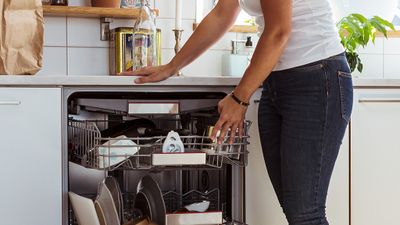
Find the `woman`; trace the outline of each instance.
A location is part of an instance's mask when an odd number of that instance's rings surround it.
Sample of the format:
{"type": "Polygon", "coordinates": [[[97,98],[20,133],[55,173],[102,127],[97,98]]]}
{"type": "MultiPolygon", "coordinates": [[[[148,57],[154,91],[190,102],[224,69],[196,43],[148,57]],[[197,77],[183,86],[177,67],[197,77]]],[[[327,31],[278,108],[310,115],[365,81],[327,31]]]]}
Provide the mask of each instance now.
{"type": "Polygon", "coordinates": [[[352,82],[349,68],[332,17],[331,9],[328,0],[239,0],[220,0],[215,8],[207,15],[181,50],[167,65],[142,69],[131,74],[144,76],[135,80],[136,83],[156,82],[166,79],[194,60],[221,37],[233,24],[240,10],[240,6],[255,18],[260,28],[260,38],[249,66],[240,82],[233,92],[219,102],[220,117],[211,136],[216,139],[216,131],[221,130],[218,142],[224,137],[228,129],[240,130],[251,95],[263,84],[263,91],[259,108],[259,130],[266,166],[277,196],[290,225],[328,225],[325,213],[325,203],[330,179],[338,152],[352,109],[352,82]]]}

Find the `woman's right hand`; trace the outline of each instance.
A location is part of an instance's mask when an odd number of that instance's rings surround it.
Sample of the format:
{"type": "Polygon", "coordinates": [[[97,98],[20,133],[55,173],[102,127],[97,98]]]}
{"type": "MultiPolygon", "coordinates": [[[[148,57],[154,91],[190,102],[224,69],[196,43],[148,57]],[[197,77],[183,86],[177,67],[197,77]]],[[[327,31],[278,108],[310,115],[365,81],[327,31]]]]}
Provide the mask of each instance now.
{"type": "Polygon", "coordinates": [[[152,83],[161,81],[165,80],[178,72],[178,69],[170,63],[165,65],[153,67],[146,67],[133,71],[129,71],[120,73],[120,75],[137,76],[143,76],[134,80],[135,83],[137,84],[152,83]]]}

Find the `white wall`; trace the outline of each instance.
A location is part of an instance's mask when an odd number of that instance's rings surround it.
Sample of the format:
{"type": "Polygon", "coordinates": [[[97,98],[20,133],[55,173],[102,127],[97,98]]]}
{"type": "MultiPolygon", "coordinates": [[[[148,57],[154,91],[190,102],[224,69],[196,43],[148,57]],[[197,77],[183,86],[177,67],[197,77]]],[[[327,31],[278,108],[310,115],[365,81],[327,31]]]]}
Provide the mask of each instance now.
{"type": "MultiPolygon", "coordinates": [[[[44,66],[38,75],[43,76],[92,75],[108,75],[108,42],[100,41],[100,21],[96,18],[77,18],[55,17],[45,17],[45,33],[44,66]]],[[[361,51],[361,57],[365,65],[365,72],[359,77],[370,78],[368,77],[381,78],[400,78],[400,70],[397,65],[400,60],[400,38],[392,38],[386,41],[382,38],[377,38],[375,47],[371,45],[361,51]]],[[[224,54],[229,54],[231,46],[230,41],[233,39],[245,39],[246,35],[239,33],[228,33],[209,50],[197,60],[183,70],[184,75],[191,76],[212,76],[221,75],[221,56],[224,54]]],[[[167,63],[174,55],[174,38],[172,30],[174,25],[175,5],[175,0],[151,0],[152,5],[160,10],[160,14],[157,22],[157,26],[162,29],[162,59],[163,63],[167,63]]],[[[193,31],[192,26],[195,21],[195,0],[184,0],[183,26],[184,30],[183,39],[184,43],[193,31]]],[[[128,26],[132,25],[133,21],[129,20],[114,20],[111,27],[128,26]]],[[[89,0],[70,0],[70,5],[88,5],[89,0]]],[[[253,34],[253,39],[257,40],[256,34],[253,34]]]]}
{"type": "MultiPolygon", "coordinates": [[[[77,18],[55,17],[45,17],[45,37],[44,60],[44,66],[38,75],[43,76],[92,75],[109,75],[108,63],[109,59],[108,52],[108,42],[100,41],[100,21],[96,18],[77,18]]],[[[221,75],[221,55],[230,53],[230,40],[239,38],[243,38],[241,34],[232,33],[228,33],[208,51],[196,61],[183,70],[184,75],[201,76],[212,76],[221,75]]],[[[160,10],[160,14],[157,20],[157,27],[162,28],[162,62],[166,63],[174,56],[174,44],[175,42],[173,32],[175,9],[175,0],[151,0],[152,5],[160,10]]],[[[185,42],[193,31],[192,27],[195,20],[195,0],[185,0],[183,8],[184,9],[183,18],[183,42],[185,42]]],[[[126,26],[132,26],[133,20],[115,20],[111,23],[111,27],[126,26]]],[[[87,0],[70,0],[70,5],[88,5],[87,0]]]]}

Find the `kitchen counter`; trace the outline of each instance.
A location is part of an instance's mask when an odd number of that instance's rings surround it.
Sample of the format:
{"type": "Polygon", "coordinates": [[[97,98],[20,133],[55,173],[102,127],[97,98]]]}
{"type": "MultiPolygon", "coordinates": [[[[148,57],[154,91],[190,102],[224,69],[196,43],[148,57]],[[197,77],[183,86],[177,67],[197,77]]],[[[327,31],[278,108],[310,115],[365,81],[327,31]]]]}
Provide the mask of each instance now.
{"type": "MultiPolygon", "coordinates": [[[[0,86],[76,86],[135,86],[134,81],[135,77],[129,76],[30,76],[0,75],[0,86]]],[[[173,77],[159,83],[145,84],[151,86],[236,86],[241,78],[234,77],[214,76],[206,76],[202,77],[196,76],[183,76],[181,77],[173,77]]],[[[356,88],[372,88],[376,87],[393,88],[400,88],[400,79],[364,79],[354,78],[353,83],[356,88]]]]}
{"type": "MultiPolygon", "coordinates": [[[[131,86],[138,85],[133,82],[136,77],[128,76],[24,76],[6,75],[4,76],[0,75],[0,86],[131,86]]],[[[230,77],[225,77],[221,76],[215,77],[210,76],[206,77],[194,77],[182,76],[180,77],[173,77],[158,83],[146,84],[144,85],[157,86],[231,86],[235,86],[239,82],[240,78],[230,77]]]]}

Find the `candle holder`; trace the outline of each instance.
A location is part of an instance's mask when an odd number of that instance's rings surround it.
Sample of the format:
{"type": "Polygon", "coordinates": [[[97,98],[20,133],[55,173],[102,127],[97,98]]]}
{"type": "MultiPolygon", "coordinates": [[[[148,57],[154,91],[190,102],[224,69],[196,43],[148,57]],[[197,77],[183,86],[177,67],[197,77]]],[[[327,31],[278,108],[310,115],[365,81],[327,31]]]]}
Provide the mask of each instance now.
{"type": "MultiPolygon", "coordinates": [[[[175,37],[175,45],[174,49],[175,51],[175,55],[180,51],[181,47],[181,42],[182,34],[184,30],[174,29],[173,30],[175,37]]],[[[182,72],[180,71],[178,71],[177,76],[181,76],[182,74],[182,72]]]]}

